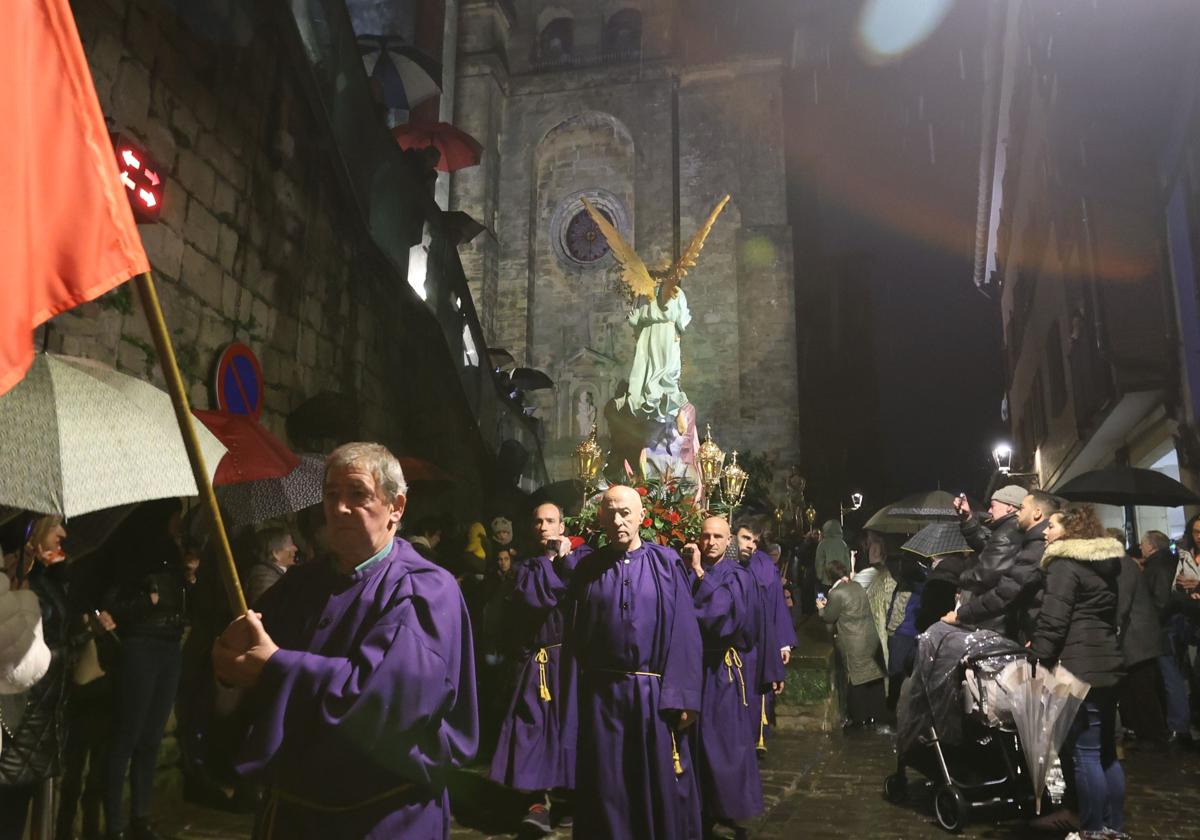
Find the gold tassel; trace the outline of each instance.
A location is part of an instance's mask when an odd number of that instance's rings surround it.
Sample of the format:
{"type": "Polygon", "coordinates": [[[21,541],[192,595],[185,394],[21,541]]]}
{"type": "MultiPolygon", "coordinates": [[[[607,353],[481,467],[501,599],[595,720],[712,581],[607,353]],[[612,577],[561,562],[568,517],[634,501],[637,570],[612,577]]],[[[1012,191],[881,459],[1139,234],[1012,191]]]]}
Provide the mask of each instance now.
{"type": "Polygon", "coordinates": [[[742,668],[743,664],[739,654],[735,648],[731,647],[725,652],[724,663],[727,668],[729,681],[733,683],[734,677],[734,668],[736,668],[738,680],[742,698],[743,706],[748,706],[746,695],[743,672],[742,668]]]}
{"type": "Polygon", "coordinates": [[[681,759],[677,744],[675,732],[672,729],[671,733],[672,747],[672,754],[674,765],[674,771],[676,775],[682,775],[684,771],[681,761],[681,759]]]}
{"type": "Polygon", "coordinates": [[[765,750],[765,727],[768,723],[765,705],[766,696],[764,694],[761,699],[761,705],[760,728],[758,742],[756,748],[759,750],[765,750]]]}
{"type": "Polygon", "coordinates": [[[549,702],[552,698],[548,685],[547,676],[547,665],[549,661],[548,650],[544,647],[538,650],[535,658],[538,664],[539,674],[539,696],[542,701],[549,702]]]}

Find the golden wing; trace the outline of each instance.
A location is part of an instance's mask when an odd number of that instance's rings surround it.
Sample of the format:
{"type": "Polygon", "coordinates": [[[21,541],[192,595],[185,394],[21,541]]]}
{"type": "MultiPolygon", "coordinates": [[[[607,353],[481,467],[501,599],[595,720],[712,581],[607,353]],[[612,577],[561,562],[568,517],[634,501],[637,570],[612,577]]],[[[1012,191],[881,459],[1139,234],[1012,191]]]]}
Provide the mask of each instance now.
{"type": "Polygon", "coordinates": [[[616,229],[587,199],[583,197],[582,202],[608,244],[615,258],[622,268],[622,280],[634,296],[653,296],[655,288],[655,284],[645,264],[635,251],[623,238],[616,229]]]}
{"type": "Polygon", "coordinates": [[[696,233],[680,256],[664,285],[662,293],[664,300],[668,300],[674,297],[676,288],[689,269],[696,267],[699,254],[718,217],[730,200],[730,196],[726,195],[716,205],[704,223],[696,233]]]}

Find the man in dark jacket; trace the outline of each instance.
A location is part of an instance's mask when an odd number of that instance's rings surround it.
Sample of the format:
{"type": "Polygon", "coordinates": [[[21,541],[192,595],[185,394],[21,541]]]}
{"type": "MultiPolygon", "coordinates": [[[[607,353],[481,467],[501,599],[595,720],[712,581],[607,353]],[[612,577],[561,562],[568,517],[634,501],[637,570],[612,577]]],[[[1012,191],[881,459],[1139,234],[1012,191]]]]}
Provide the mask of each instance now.
{"type": "MultiPolygon", "coordinates": [[[[973,594],[959,609],[950,621],[994,630],[1019,641],[1031,639],[1042,598],[1042,574],[1040,563],[1045,546],[1045,532],[1050,516],[1061,508],[1058,498],[1039,490],[1028,492],[1016,485],[1009,485],[998,490],[992,500],[993,514],[1001,513],[975,565],[962,575],[959,587],[973,594]],[[1016,510],[1010,514],[1003,512],[1020,493],[1021,499],[1016,510]]],[[[972,517],[964,522],[964,537],[978,545],[982,529],[972,517]]]]}
{"type": "Polygon", "coordinates": [[[1157,662],[1163,651],[1158,616],[1141,568],[1130,556],[1121,558],[1121,570],[1118,582],[1118,623],[1119,639],[1126,672],[1119,689],[1119,707],[1126,730],[1132,730],[1140,740],[1166,741],[1168,733],[1160,698],[1161,679],[1157,662]]]}
{"type": "Polygon", "coordinates": [[[1166,697],[1166,722],[1170,740],[1188,740],[1190,732],[1190,712],[1187,683],[1176,654],[1177,635],[1174,631],[1175,617],[1179,612],[1174,594],[1177,560],[1170,550],[1170,539],[1160,531],[1147,531],[1143,536],[1140,545],[1144,562],[1143,579],[1158,615],[1162,652],[1158,661],[1166,697]]]}

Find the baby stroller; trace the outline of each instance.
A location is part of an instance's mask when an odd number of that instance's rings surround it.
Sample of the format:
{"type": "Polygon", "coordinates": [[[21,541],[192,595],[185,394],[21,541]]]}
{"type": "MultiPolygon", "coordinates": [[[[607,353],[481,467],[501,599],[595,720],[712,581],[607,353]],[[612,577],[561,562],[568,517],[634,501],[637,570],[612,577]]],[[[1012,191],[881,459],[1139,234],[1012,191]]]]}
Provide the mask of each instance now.
{"type": "Polygon", "coordinates": [[[994,710],[999,673],[1011,662],[1031,657],[1028,650],[989,630],[968,632],[939,622],[921,636],[913,676],[905,684],[898,709],[898,769],[884,780],[883,793],[886,800],[897,804],[907,797],[907,768],[915,769],[932,783],[935,818],[943,830],[960,832],[976,809],[1007,809],[1025,812],[1033,806],[1033,792],[1015,726],[994,710]]]}

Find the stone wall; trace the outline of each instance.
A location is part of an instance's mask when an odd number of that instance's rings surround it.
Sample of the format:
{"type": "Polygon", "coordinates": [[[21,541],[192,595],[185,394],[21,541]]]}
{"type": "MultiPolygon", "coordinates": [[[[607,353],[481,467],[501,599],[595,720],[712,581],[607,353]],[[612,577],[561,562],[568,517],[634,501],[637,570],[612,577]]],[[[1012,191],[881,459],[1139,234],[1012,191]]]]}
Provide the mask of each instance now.
{"type": "MultiPolygon", "coordinates": [[[[72,2],[102,107],[120,129],[141,140],[168,175],[161,223],[140,227],[193,406],[211,407],[212,369],[220,349],[234,339],[246,342],[260,356],[267,385],[263,423],[286,440],[285,419],[302,402],[325,391],[342,394],[347,415],[357,416],[355,433],[430,459],[463,478],[477,477],[484,459],[482,443],[456,384],[457,376],[435,321],[366,237],[359,210],[348,195],[323,135],[322,117],[314,113],[304,93],[301,59],[290,47],[282,9],[260,13],[252,37],[244,47],[201,38],[157,0],[78,0],[72,2]]],[[[48,349],[97,358],[157,383],[162,382],[143,315],[127,286],[54,319],[50,328],[48,349]]]]}
{"type": "Polygon", "coordinates": [[[787,218],[780,62],[748,59],[694,67],[677,67],[668,56],[676,3],[641,3],[648,42],[641,61],[605,62],[598,45],[605,17],[632,3],[523,2],[499,30],[497,4],[477,0],[464,8],[456,112],[474,123],[487,151],[482,167],[454,175],[452,204],[494,225],[497,241],[479,244],[471,259],[475,295],[489,343],[550,374],[558,388],[533,395],[545,424],[547,465],[553,479],[569,476],[569,454],[580,438],[578,410],[580,392],[592,391],[599,410],[628,373],[634,344],[612,257],[582,268],[555,253],[556,210],[580,191],[604,190],[624,206],[630,240],[646,263],[673,256],[675,238],[685,246],[721,196],[733,195],[685,286],[694,322],[683,338],[683,388],[724,447],[769,452],[781,465],[795,460],[799,450],[796,326],[791,232],[787,218]],[[575,19],[575,57],[569,67],[531,67],[538,22],[553,5],[553,13],[575,19]]]}

